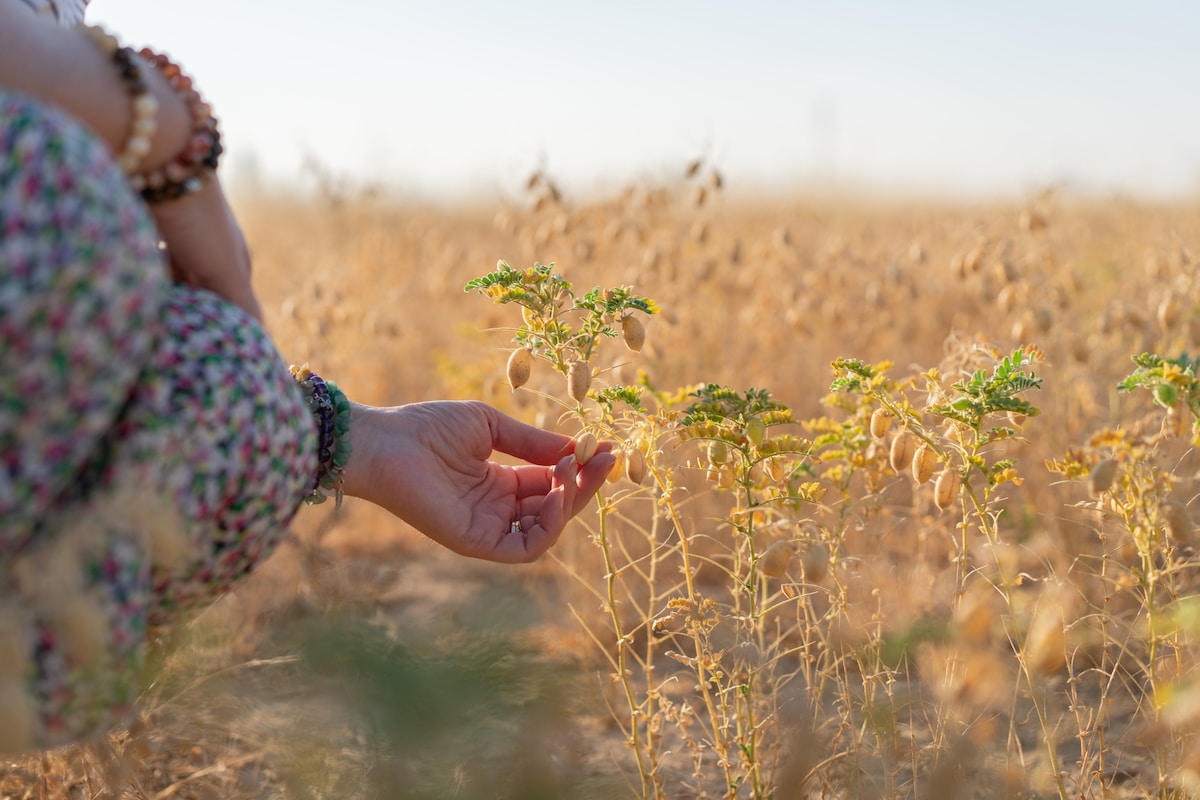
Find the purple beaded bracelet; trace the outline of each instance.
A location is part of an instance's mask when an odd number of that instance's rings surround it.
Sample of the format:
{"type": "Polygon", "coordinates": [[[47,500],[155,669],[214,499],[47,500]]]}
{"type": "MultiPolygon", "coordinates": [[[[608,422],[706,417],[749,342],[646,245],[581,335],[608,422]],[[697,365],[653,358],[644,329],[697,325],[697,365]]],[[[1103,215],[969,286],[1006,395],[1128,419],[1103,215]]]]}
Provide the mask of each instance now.
{"type": "Polygon", "coordinates": [[[306,364],[301,366],[291,366],[290,371],[304,393],[306,404],[313,415],[318,434],[318,468],[312,489],[304,502],[311,504],[320,504],[330,497],[335,497],[335,506],[340,507],[344,491],[345,468],[351,453],[351,446],[347,435],[349,431],[351,410],[350,403],[343,392],[331,381],[327,381],[315,374],[306,364]]]}

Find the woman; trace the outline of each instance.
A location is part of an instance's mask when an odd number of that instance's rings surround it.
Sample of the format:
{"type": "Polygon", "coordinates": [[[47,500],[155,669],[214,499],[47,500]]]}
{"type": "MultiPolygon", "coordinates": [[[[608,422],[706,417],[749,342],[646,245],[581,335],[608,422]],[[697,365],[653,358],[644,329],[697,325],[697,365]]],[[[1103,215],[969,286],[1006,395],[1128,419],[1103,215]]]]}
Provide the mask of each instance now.
{"type": "Polygon", "coordinates": [[[160,55],[133,53],[102,33],[73,26],[82,14],[81,0],[0,0],[0,503],[0,753],[52,746],[102,731],[128,718],[140,687],[137,678],[147,640],[156,628],[228,587],[268,554],[300,503],[345,494],[375,502],[457,553],[502,562],[527,562],[544,553],[600,487],[614,460],[606,448],[581,468],[573,459],[571,438],[524,425],[479,402],[431,402],[384,409],[350,403],[336,386],[303,369],[288,373],[264,330],[251,282],[249,254],[215,172],[222,147],[215,119],[181,70],[160,55]],[[512,468],[488,461],[495,449],[530,463],[512,468]]]}

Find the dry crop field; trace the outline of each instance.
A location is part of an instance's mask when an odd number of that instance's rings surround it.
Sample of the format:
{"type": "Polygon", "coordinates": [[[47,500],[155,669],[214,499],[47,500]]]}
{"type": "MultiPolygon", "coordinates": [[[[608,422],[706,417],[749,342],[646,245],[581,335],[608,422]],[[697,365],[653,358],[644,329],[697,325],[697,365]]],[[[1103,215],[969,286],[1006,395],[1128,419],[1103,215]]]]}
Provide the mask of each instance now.
{"type": "Polygon", "coordinates": [[[730,202],[708,164],[695,164],[675,184],[631,187],[614,198],[572,202],[540,175],[505,205],[432,209],[332,189],[310,203],[267,197],[241,203],[261,297],[285,360],[310,362],[361,401],[387,404],[446,397],[483,399],[524,420],[614,442],[624,457],[595,507],[578,518],[549,557],[529,567],[498,567],[446,554],[387,516],[356,505],[303,508],[289,540],[258,573],[156,651],[142,720],[107,741],[8,764],[0,777],[2,797],[261,798],[919,798],[1186,797],[1200,790],[1200,615],[1195,524],[1199,383],[1189,354],[1200,330],[1200,215],[1194,206],[1082,200],[1046,191],[1019,204],[959,206],[822,198],[730,202]],[[530,357],[529,381],[512,390],[505,366],[518,348],[530,357]]]}

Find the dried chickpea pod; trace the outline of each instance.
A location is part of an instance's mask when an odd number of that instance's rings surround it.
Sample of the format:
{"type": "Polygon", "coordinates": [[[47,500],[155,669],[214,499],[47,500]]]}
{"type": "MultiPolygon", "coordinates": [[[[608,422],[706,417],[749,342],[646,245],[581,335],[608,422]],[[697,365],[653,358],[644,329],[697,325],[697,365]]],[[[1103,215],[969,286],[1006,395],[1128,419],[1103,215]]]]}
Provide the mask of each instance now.
{"type": "Polygon", "coordinates": [[[986,595],[980,592],[968,592],[963,596],[953,617],[952,628],[956,636],[965,642],[980,645],[984,644],[989,640],[995,621],[995,615],[986,595]]]}
{"type": "Polygon", "coordinates": [[[569,365],[567,378],[568,388],[568,395],[578,403],[583,403],[586,399],[591,382],[591,370],[587,363],[576,360],[569,365]]]}
{"type": "Polygon", "coordinates": [[[1007,284],[1002,287],[997,295],[997,304],[1001,311],[1008,313],[1012,312],[1016,306],[1018,298],[1017,286],[1013,284],[1007,284]]]}
{"type": "Polygon", "coordinates": [[[774,483],[778,484],[785,478],[786,474],[784,463],[782,459],[778,457],[766,459],[763,463],[768,476],[774,483]]]}
{"type": "Polygon", "coordinates": [[[914,480],[919,484],[924,484],[932,478],[938,462],[936,455],[928,443],[922,442],[916,449],[913,455],[911,465],[911,473],[914,480]]]}
{"type": "Polygon", "coordinates": [[[610,483],[616,483],[624,473],[625,451],[621,449],[613,450],[614,459],[614,463],[606,479],[610,483]]]}
{"type": "Polygon", "coordinates": [[[509,357],[506,370],[508,382],[513,390],[519,388],[527,383],[531,375],[532,363],[532,357],[530,351],[525,348],[518,348],[509,357]]]}
{"type": "Polygon", "coordinates": [[[1056,672],[1066,664],[1066,632],[1061,614],[1056,610],[1039,609],[1030,627],[1025,644],[1025,658],[1028,665],[1033,671],[1044,674],[1056,672]]]}
{"type": "Polygon", "coordinates": [[[1178,544],[1188,544],[1192,542],[1194,526],[1187,508],[1181,503],[1174,501],[1167,501],[1162,507],[1162,513],[1166,523],[1167,531],[1172,540],[1178,544]]]}
{"type": "Polygon", "coordinates": [[[942,431],[942,437],[949,441],[960,445],[963,443],[962,434],[957,424],[952,421],[948,421],[942,431]]]}
{"type": "Polygon", "coordinates": [[[730,465],[726,464],[721,466],[718,475],[717,483],[720,489],[729,489],[733,487],[735,483],[736,477],[734,470],[730,465]]]}
{"type": "Polygon", "coordinates": [[[645,338],[645,330],[643,324],[634,315],[626,315],[622,321],[622,337],[627,347],[634,352],[640,352],[644,346],[645,338]]]}
{"type": "Polygon", "coordinates": [[[635,484],[640,485],[644,482],[646,474],[646,465],[645,458],[641,450],[636,448],[631,448],[626,452],[625,459],[625,473],[629,480],[635,484]]]}
{"type": "Polygon", "coordinates": [[[789,564],[794,553],[794,546],[792,542],[785,540],[780,540],[771,544],[762,554],[757,565],[760,572],[766,576],[778,579],[785,575],[789,564]]]}
{"type": "Polygon", "coordinates": [[[804,579],[808,582],[814,584],[820,584],[827,575],[830,561],[829,549],[822,542],[814,542],[807,549],[803,562],[804,579]]]}
{"type": "Polygon", "coordinates": [[[766,437],[766,426],[760,417],[753,417],[747,422],[744,433],[748,441],[752,444],[756,446],[762,443],[766,437]]]}
{"type": "Polygon", "coordinates": [[[889,465],[898,473],[906,469],[911,465],[916,447],[915,438],[908,430],[901,430],[892,441],[889,453],[889,465]]]}
{"type": "Polygon", "coordinates": [[[893,414],[885,409],[879,408],[874,411],[870,419],[870,432],[873,437],[877,439],[882,439],[889,430],[894,418],[893,414]]]}
{"type": "Polygon", "coordinates": [[[1100,461],[1093,467],[1089,475],[1089,486],[1093,497],[1110,489],[1115,479],[1118,463],[1115,459],[1108,458],[1100,461]]]}
{"type": "Polygon", "coordinates": [[[583,432],[576,437],[574,447],[574,455],[577,463],[582,466],[588,463],[596,452],[598,445],[598,440],[591,432],[583,432]]]}
{"type": "Polygon", "coordinates": [[[935,504],[939,510],[945,510],[954,504],[958,496],[961,485],[961,480],[956,470],[948,466],[939,473],[935,486],[935,504]]]}
{"type": "Polygon", "coordinates": [[[1169,295],[1162,300],[1157,309],[1157,319],[1160,326],[1164,330],[1168,330],[1178,321],[1180,313],[1180,305],[1178,301],[1174,296],[1169,295]]]}

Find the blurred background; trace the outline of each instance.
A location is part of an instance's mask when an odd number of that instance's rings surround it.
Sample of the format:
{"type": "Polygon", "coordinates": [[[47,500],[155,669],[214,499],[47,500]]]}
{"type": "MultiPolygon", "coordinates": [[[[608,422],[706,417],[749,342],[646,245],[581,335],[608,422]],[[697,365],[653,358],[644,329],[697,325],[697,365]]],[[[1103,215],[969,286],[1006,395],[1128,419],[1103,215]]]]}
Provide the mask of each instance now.
{"type": "MultiPolygon", "coordinates": [[[[504,259],[517,268],[549,263],[579,291],[627,285],[658,303],[639,353],[611,340],[593,354],[594,388],[650,383],[679,406],[697,384],[763,389],[795,413],[797,436],[842,430],[854,446],[810,465],[826,497],[756,529],[761,552],[795,550],[787,580],[766,585],[781,621],[752,650],[773,653],[757,677],[773,729],[758,757],[783,798],[791,766],[769,761],[790,746],[821,760],[800,778],[830,797],[1069,796],[1047,788],[1070,769],[1079,797],[1145,798],[1200,777],[1199,635],[1166,648],[1142,598],[1140,564],[1165,563],[1181,594],[1195,593],[1199,475],[1191,442],[1181,435],[1183,408],[1117,389],[1139,353],[1189,353],[1200,339],[1200,84],[1200,5],[1177,2],[841,3],[753,2],[466,3],[95,0],[92,17],[131,44],[149,44],[176,57],[216,107],[230,150],[221,167],[254,254],[254,284],[284,361],[311,364],[359,401],[384,405],[436,398],[479,398],[527,422],[576,434],[563,375],[537,360],[529,384],[514,392],[504,376],[521,312],[462,289],[504,259]],[[1028,619],[1033,602],[1057,608],[1067,582],[1080,612],[1068,635],[1073,660],[1034,692],[1019,674],[1008,631],[960,651],[989,670],[961,683],[930,633],[962,611],[965,579],[993,581],[994,556],[967,513],[940,512],[932,493],[889,465],[889,445],[861,434],[870,408],[849,411],[830,390],[834,358],[881,364],[921,409],[930,370],[952,383],[1016,350],[1038,354],[1037,415],[1004,416],[1015,432],[993,451],[1020,469],[993,508],[1022,596],[993,619],[1028,619]],[[1098,459],[1116,459],[1186,515],[1166,545],[1150,501],[1129,531],[1100,516],[1085,483],[1046,468],[1071,458],[1083,476],[1098,459]],[[879,638],[859,651],[883,664],[892,642],[913,642],[914,660],[895,687],[875,663],[848,667],[846,631],[869,629],[879,638]],[[812,716],[812,737],[792,740],[802,664],[824,663],[799,713],[812,716]],[[928,787],[943,763],[961,770],[941,795],[928,787]],[[1125,676],[1096,644],[1115,638],[1125,676]],[[1041,733],[1026,703],[1045,702],[1041,733]],[[799,605],[830,594],[828,612],[799,605]]],[[[724,604],[748,586],[721,565],[747,564],[731,493],[717,490],[696,441],[677,443],[669,434],[645,449],[675,486],[667,493],[618,477],[605,487],[604,527],[595,508],[579,515],[548,557],[516,569],[461,558],[365,502],[304,508],[271,558],[164,647],[138,723],[94,753],[77,748],[0,767],[0,797],[100,797],[97,786],[127,787],[120,797],[284,799],[634,797],[648,772],[629,743],[630,719],[640,720],[661,798],[725,796],[728,776],[696,740],[725,725],[700,698],[695,671],[664,651],[692,648],[659,624],[674,617],[684,539],[707,566],[693,573],[700,592],[724,604]],[[632,714],[613,659],[626,646],[658,711],[632,714]]],[[[658,416],[622,407],[613,441],[642,448],[658,416]]],[[[726,603],[720,641],[742,641],[744,613],[726,603]]],[[[1192,372],[1179,394],[1198,413],[1192,372]]],[[[728,675],[750,663],[738,644],[728,675]]]]}
{"type": "Polygon", "coordinates": [[[705,155],[725,172],[731,193],[773,193],[820,187],[961,199],[1019,195],[1050,185],[1091,193],[1125,193],[1166,200],[1192,195],[1200,184],[1200,105],[1188,100],[1200,80],[1200,57],[1194,45],[1200,6],[1185,2],[1087,2],[968,4],[937,0],[907,3],[717,2],[611,2],[597,6],[530,0],[501,3],[344,2],[316,4],[214,0],[200,5],[174,0],[95,0],[91,16],[128,40],[166,50],[193,74],[224,122],[230,149],[226,176],[235,187],[300,186],[313,163],[348,179],[369,181],[412,199],[495,199],[542,167],[572,193],[605,192],[629,181],[676,174],[682,161],[705,155]]]}

